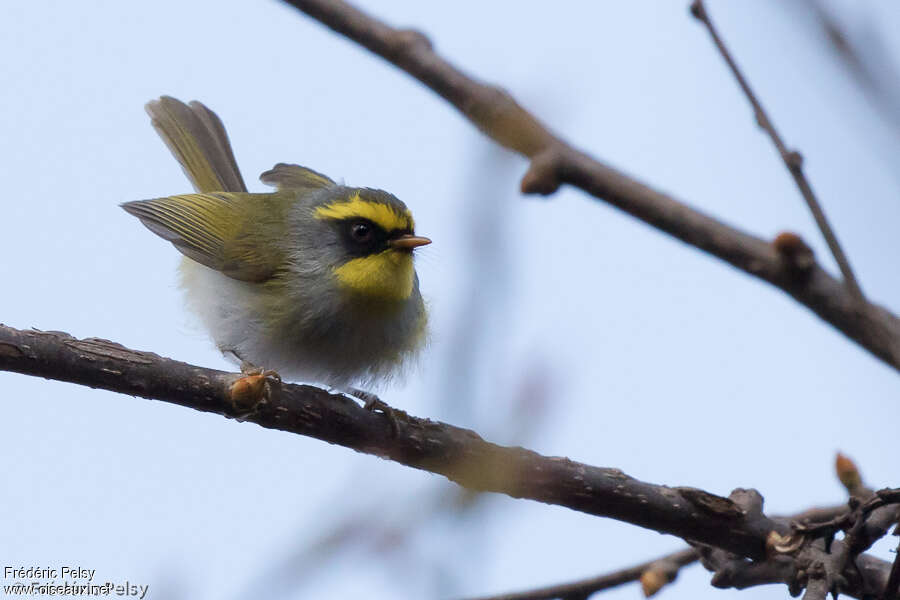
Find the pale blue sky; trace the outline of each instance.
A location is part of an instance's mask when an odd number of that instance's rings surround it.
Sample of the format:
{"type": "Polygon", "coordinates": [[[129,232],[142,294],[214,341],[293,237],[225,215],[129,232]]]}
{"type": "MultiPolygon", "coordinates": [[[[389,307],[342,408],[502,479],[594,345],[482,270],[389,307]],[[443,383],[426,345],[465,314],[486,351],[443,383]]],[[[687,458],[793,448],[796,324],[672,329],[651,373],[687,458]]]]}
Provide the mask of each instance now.
{"type": "MultiPolygon", "coordinates": [[[[382,391],[383,399],[410,412],[474,429],[492,440],[624,471],[654,483],[695,486],[726,495],[734,487],[757,487],[774,513],[844,500],[830,466],[838,448],[855,458],[872,486],[900,485],[896,443],[900,398],[898,375],[781,293],[572,189],[546,199],[522,198],[516,190],[526,162],[492,146],[446,103],[391,66],[277,1],[158,0],[152,2],[6,3],[0,19],[0,174],[4,183],[0,322],[105,338],[203,366],[228,367],[183,307],[175,276],[178,253],[117,207],[123,201],[187,192],[190,185],[151,128],[141,106],[161,94],[204,101],[224,119],[250,190],[263,191],[255,176],[280,161],[302,163],[347,183],[389,189],[413,208],[419,231],[433,239],[417,266],[432,311],[433,339],[420,367],[405,383],[382,391]],[[534,423],[520,416],[543,405],[534,423]]],[[[323,443],[169,405],[1,372],[4,414],[0,430],[4,475],[0,506],[6,524],[0,549],[3,565],[82,564],[106,580],[150,584],[150,598],[444,597],[511,590],[598,574],[681,547],[675,538],[537,503],[493,496],[458,518],[427,513],[435,497],[452,498],[454,488],[437,477],[323,443]],[[321,566],[303,557],[304,547],[351,513],[404,529],[419,509],[428,526],[401,545],[364,546],[321,566]]],[[[573,144],[716,217],[768,238],[787,228],[803,234],[827,268],[835,269],[802,200],[702,28],[688,16],[686,2],[419,2],[394,0],[360,3],[392,24],[427,31],[438,51],[472,75],[502,85],[573,144]]],[[[808,173],[869,296],[897,312],[900,306],[896,261],[900,253],[900,138],[867,102],[794,2],[710,2],[708,7],[789,144],[803,151],[808,173]]],[[[829,2],[868,37],[881,36],[894,62],[900,65],[900,6],[893,0],[829,2]]],[[[709,588],[707,573],[694,566],[665,594],[668,599],[738,595],[709,588]]],[[[784,598],[783,587],[741,591],[741,598],[784,598]]],[[[636,598],[634,587],[607,593],[606,598],[636,598]]]]}

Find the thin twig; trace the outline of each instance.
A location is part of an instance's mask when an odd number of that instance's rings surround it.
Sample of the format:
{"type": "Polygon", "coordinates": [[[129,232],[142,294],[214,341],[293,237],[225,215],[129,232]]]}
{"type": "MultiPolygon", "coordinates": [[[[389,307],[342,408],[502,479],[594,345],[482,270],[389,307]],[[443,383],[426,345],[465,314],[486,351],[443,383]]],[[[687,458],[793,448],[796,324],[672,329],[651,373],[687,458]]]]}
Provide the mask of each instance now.
{"type": "Polygon", "coordinates": [[[864,503],[861,510],[866,514],[874,510],[890,504],[896,504],[900,503],[900,488],[884,488],[874,492],[873,497],[864,503]]]}
{"type": "Polygon", "coordinates": [[[662,564],[673,565],[679,568],[696,562],[699,557],[697,552],[691,547],[659,558],[603,575],[566,583],[517,592],[474,598],[468,600],[550,600],[560,598],[572,598],[587,599],[594,593],[639,580],[645,572],[662,564]]]}
{"type": "MultiPolygon", "coordinates": [[[[850,501],[850,506],[829,520],[816,522],[794,523],[794,530],[810,537],[820,537],[824,535],[831,534],[839,530],[846,530],[867,517],[874,511],[893,504],[900,504],[900,488],[886,488],[871,492],[870,497],[863,501],[853,496],[850,501]]],[[[886,527],[890,525],[890,517],[882,526],[886,527]]]]}
{"type": "Polygon", "coordinates": [[[705,25],[721,55],[728,65],[754,110],[756,120],[760,127],[764,129],[772,140],[785,164],[795,181],[828,245],[838,264],[846,284],[860,301],[864,301],[864,296],[850,265],[847,257],[840,245],[834,232],[803,171],[803,156],[797,151],[788,149],[745,77],[737,65],[711,20],[702,0],[694,0],[691,6],[691,13],[705,25]]]}
{"type": "Polygon", "coordinates": [[[551,194],[563,184],[570,184],[685,242],[783,290],[886,363],[900,371],[900,318],[874,303],[863,303],[839,280],[831,276],[810,257],[803,269],[796,269],[773,244],[721,222],[581,152],[554,134],[504,90],[475,80],[459,70],[435,52],[427,38],[418,32],[393,28],[341,0],[284,0],[321,23],[361,45],[410,74],[452,104],[485,134],[501,145],[531,159],[531,165],[520,183],[523,193],[551,194]]]}
{"type": "Polygon", "coordinates": [[[815,524],[833,520],[847,513],[848,509],[847,504],[838,505],[823,507],[816,507],[808,509],[789,518],[803,527],[815,526],[815,524]]]}

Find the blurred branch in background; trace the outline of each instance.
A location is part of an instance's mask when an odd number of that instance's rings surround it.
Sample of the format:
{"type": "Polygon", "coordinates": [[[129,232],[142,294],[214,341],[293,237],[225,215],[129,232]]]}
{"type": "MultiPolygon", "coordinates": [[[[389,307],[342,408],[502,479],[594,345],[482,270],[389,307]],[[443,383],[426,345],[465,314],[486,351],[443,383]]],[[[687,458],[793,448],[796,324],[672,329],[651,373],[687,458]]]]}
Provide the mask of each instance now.
{"type": "Polygon", "coordinates": [[[854,27],[828,9],[822,0],[799,0],[802,6],[812,13],[830,47],[870,102],[888,124],[896,138],[900,141],[900,65],[894,62],[885,42],[874,28],[861,17],[859,25],[854,27]]]}
{"type": "Polygon", "coordinates": [[[446,515],[471,516],[471,505],[459,501],[459,488],[448,494],[447,486],[426,490],[416,489],[400,497],[380,493],[376,484],[360,486],[361,475],[357,472],[358,480],[349,482],[329,504],[321,506],[295,535],[289,550],[280,552],[281,557],[267,561],[268,567],[251,575],[236,600],[292,598],[305,589],[333,574],[327,567],[346,558],[359,565],[360,569],[372,564],[389,571],[392,562],[396,567],[397,581],[407,588],[412,588],[414,579],[434,581],[436,572],[442,566],[435,563],[432,557],[416,552],[415,537],[446,515]],[[347,508],[348,490],[356,491],[365,486],[366,501],[362,507],[347,508]],[[320,529],[320,533],[310,537],[306,531],[320,529]],[[328,520],[324,527],[319,523],[328,520]]]}
{"type": "Polygon", "coordinates": [[[503,146],[529,158],[532,163],[520,183],[523,193],[552,194],[564,183],[574,185],[667,233],[783,290],[886,363],[900,371],[900,318],[875,303],[860,302],[852,290],[821,268],[809,252],[802,267],[780,252],[772,244],[719,221],[579,151],[551,132],[501,88],[481,83],[464,74],[434,52],[428,39],[419,32],[395,29],[340,0],[284,0],[339,33],[346,36],[404,70],[450,102],[484,133],[503,146]]]}
{"type": "Polygon", "coordinates": [[[830,224],[803,171],[803,156],[797,151],[788,149],[761,103],[750,87],[749,83],[739,68],[713,23],[702,0],[694,0],[691,5],[691,14],[705,25],[716,46],[754,110],[754,114],[757,124],[769,135],[785,165],[794,179],[842,273],[845,283],[861,303],[865,300],[860,286],[853,272],[848,259],[839,242],[830,224]]]}
{"type": "Polygon", "coordinates": [[[608,517],[689,540],[691,544],[712,547],[703,563],[717,572],[713,584],[731,584],[741,565],[767,565],[777,582],[790,575],[789,586],[805,586],[812,575],[808,564],[829,562],[838,570],[821,569],[843,594],[859,598],[883,592],[891,569],[890,563],[862,554],[884,532],[900,506],[900,490],[881,490],[863,504],[852,504],[847,513],[826,524],[791,526],[763,514],[763,497],[754,490],[736,489],[728,499],[695,488],[662,486],[639,481],[617,469],[600,468],[557,457],[547,457],[519,447],[505,447],[487,442],[474,432],[394,411],[396,422],[364,408],[347,397],[310,386],[284,383],[272,386],[264,400],[248,407],[239,403],[241,397],[231,391],[244,376],[186,364],[96,338],[77,339],[60,332],[23,331],[0,325],[0,369],[160,400],[326,441],[444,476],[475,492],[491,491],[566,507],[592,515],[608,517]],[[832,541],[838,530],[846,531],[844,542],[832,541]]]}

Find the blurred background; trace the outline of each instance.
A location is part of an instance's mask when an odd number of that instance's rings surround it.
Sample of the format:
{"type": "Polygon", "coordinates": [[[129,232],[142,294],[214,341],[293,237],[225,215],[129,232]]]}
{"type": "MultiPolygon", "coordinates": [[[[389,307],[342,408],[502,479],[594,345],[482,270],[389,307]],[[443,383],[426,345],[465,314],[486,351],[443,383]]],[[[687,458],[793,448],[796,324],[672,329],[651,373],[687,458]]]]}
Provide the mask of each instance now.
{"type": "MultiPolygon", "coordinates": [[[[179,253],[117,207],[123,201],[188,192],[190,186],[142,112],[143,103],[162,94],[204,101],[224,119],[250,191],[264,191],[255,176],[280,161],[302,163],[347,183],[388,189],[413,207],[419,232],[435,241],[418,255],[418,273],[432,313],[432,341],[418,369],[403,383],[379,391],[387,402],[415,414],[474,429],[490,440],[622,470],[653,483],[694,486],[725,495],[736,486],[759,488],[772,514],[846,501],[831,465],[838,449],[855,458],[871,487],[900,486],[897,438],[900,398],[899,375],[780,292],[573,189],[545,199],[519,196],[518,183],[527,163],[487,141],[449,105],[400,71],[278,1],[187,0],[5,3],[0,20],[0,170],[4,187],[0,271],[0,321],[15,327],[63,330],[80,337],[97,336],[206,367],[231,369],[184,308],[175,280],[179,253]]],[[[84,565],[101,581],[148,585],[153,599],[448,598],[515,590],[601,574],[678,549],[683,542],[625,524],[505,496],[469,496],[441,478],[320,442],[170,405],[2,372],[0,560],[4,566],[84,565]]],[[[464,71],[505,88],[571,143],[716,217],[768,239],[784,229],[800,232],[830,271],[838,272],[788,173],[702,27],[688,15],[687,2],[431,2],[368,0],[357,4],[393,25],[416,27],[429,35],[438,51],[464,71]]],[[[893,0],[710,2],[709,11],[788,144],[804,153],[808,175],[869,298],[900,312],[900,90],[900,4],[893,0]]],[[[712,590],[707,573],[695,565],[662,593],[667,597],[784,598],[782,585],[739,592],[712,590]]],[[[604,593],[607,598],[637,598],[635,585],[604,593]]],[[[897,539],[889,537],[873,550],[889,560],[897,539]]]]}

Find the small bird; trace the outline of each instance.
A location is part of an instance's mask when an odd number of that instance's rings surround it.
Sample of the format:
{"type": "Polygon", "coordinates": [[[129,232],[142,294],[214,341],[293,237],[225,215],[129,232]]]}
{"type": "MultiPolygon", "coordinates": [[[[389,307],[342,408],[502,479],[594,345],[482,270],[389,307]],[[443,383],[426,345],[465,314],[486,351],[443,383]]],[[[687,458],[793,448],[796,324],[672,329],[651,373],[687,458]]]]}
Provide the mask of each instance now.
{"type": "MultiPolygon", "coordinates": [[[[197,193],[126,202],[121,206],[156,234],[172,243],[183,255],[180,280],[190,308],[200,317],[220,351],[239,360],[245,373],[248,365],[272,370],[280,376],[354,392],[357,385],[370,386],[396,375],[418,353],[426,337],[427,316],[413,262],[413,251],[431,240],[415,235],[413,217],[404,203],[386,191],[340,185],[324,175],[303,166],[280,163],[259,177],[262,182],[278,189],[270,193],[249,193],[238,168],[226,131],[219,117],[199,101],[184,102],[165,96],[146,105],[152,124],[180,164],[197,193]]],[[[353,394],[370,403],[369,393],[353,394]]]]}

